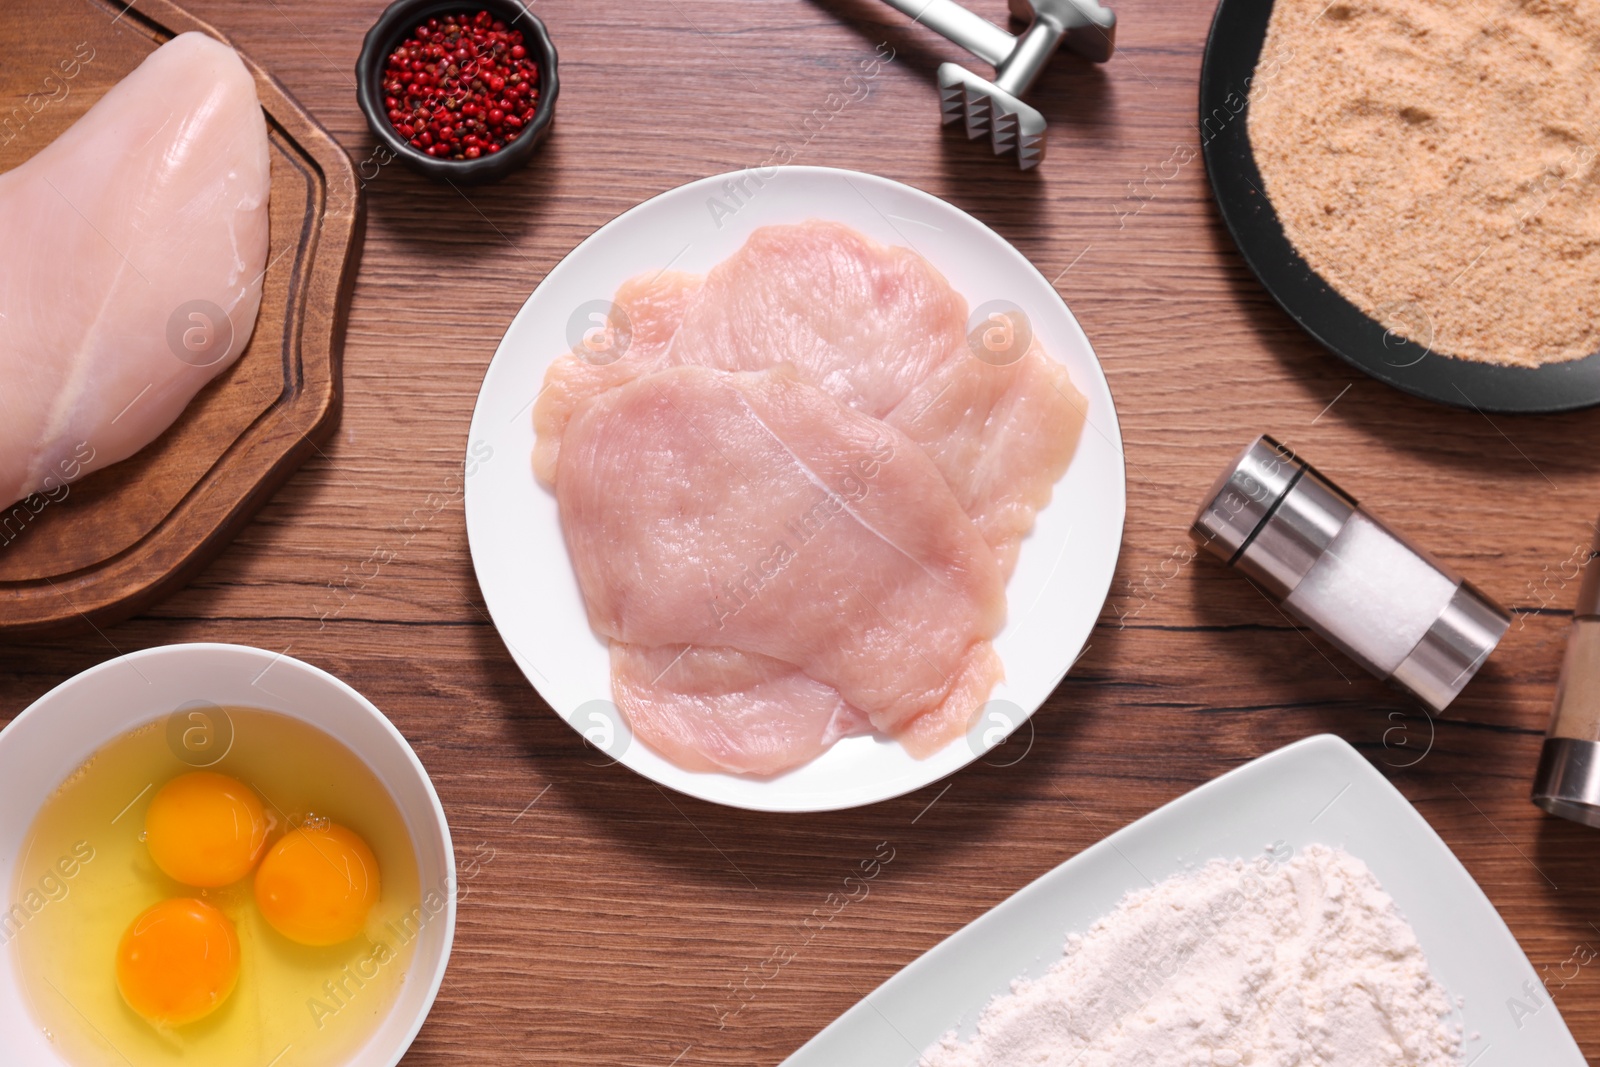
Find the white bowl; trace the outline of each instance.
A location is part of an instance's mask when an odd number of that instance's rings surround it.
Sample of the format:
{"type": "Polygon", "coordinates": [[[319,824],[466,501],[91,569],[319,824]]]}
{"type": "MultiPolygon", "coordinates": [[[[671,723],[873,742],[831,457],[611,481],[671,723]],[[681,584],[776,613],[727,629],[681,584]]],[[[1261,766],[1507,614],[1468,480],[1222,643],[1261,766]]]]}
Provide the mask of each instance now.
{"type": "MultiPolygon", "coordinates": [[[[135,726],[164,717],[194,700],[275,711],[311,724],[337,739],[362,759],[390,791],[412,838],[421,886],[448,886],[442,919],[423,923],[405,981],[388,1015],[351,1063],[387,1067],[397,1064],[415,1038],[440,989],[452,945],[456,916],[456,878],[451,837],[445,814],[428,775],[405,738],[373,704],[331,674],[290,657],[245,646],[201,643],[164,646],[120,657],[78,675],[45,694],[0,732],[0,893],[9,898],[19,851],[36,813],[58,785],[94,751],[135,726]]],[[[44,1037],[23,996],[14,949],[0,947],[0,1029],[8,1063],[26,1063],[33,1067],[68,1067],[44,1037]]]]}

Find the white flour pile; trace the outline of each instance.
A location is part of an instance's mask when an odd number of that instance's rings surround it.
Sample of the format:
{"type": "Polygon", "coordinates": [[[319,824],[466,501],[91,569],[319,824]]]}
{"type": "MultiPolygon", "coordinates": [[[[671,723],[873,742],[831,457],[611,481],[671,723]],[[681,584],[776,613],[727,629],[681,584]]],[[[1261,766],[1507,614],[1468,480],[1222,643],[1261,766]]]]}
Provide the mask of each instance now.
{"type": "Polygon", "coordinates": [[[1343,851],[1314,845],[1295,857],[1286,847],[1253,863],[1219,861],[1126,896],[1113,912],[1067,942],[1065,957],[1038,980],[1023,979],[985,1008],[972,1041],[961,1042],[953,1032],[922,1056],[926,1067],[1458,1067],[1462,1032],[1447,1018],[1452,1004],[1431,974],[1414,933],[1364,863],[1343,851]]]}

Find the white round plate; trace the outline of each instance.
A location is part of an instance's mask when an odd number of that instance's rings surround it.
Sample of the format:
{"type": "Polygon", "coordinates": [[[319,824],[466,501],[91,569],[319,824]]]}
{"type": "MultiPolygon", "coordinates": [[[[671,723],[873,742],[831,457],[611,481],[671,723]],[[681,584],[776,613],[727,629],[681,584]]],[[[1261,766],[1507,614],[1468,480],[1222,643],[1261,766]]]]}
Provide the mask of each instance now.
{"type": "Polygon", "coordinates": [[[643,776],[688,795],[735,807],[775,811],[823,811],[869,804],[912,791],[962,768],[1020,727],[1019,744],[1032,736],[1026,721],[1050,694],[1079,654],[1098,616],[1113,575],[1124,521],[1125,483],[1119,426],[1109,388],[1086,336],[1051,284],[1004,239],[967,213],[923,191],[877,176],[831,168],[785,167],[712,176],[666,192],[627,211],[589,236],[546,276],[510,325],[485,376],[473,417],[466,460],[465,509],[472,559],[488,608],[509,652],[546,702],[595,745],[643,776]],[[813,219],[843,222],[887,245],[909,246],[930,261],[974,307],[1001,298],[1022,307],[1046,352],[1063,363],[1088,402],[1087,424],[1070,467],[1025,543],[1008,588],[1008,622],[994,643],[1007,671],[976,729],[925,760],[915,760],[897,743],[881,737],[849,737],[803,767],[767,778],[684,771],[629,735],[611,700],[607,643],[591,630],[562,536],[555,498],[531,474],[532,407],[550,362],[570,349],[569,324],[595,301],[608,302],[624,279],[665,268],[703,272],[730,255],[760,226],[813,219]]]}

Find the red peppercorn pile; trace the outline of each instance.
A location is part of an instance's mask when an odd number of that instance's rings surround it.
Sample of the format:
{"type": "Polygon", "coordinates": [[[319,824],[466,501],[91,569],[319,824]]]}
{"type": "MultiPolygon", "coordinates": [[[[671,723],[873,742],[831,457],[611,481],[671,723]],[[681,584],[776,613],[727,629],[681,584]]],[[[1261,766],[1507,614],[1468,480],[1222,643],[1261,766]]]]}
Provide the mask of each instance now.
{"type": "Polygon", "coordinates": [[[429,18],[389,55],[383,81],[388,119],[400,135],[431,157],[463,160],[497,152],[519,134],[533,118],[539,99],[539,68],[525,48],[522,34],[485,10],[475,13],[429,18]]]}

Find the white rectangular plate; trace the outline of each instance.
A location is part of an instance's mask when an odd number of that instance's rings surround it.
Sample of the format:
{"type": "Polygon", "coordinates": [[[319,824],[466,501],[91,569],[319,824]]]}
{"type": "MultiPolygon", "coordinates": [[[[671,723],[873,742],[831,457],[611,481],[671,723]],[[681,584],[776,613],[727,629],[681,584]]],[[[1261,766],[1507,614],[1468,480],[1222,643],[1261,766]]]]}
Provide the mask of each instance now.
{"type": "Polygon", "coordinates": [[[1082,930],[1113,909],[1124,894],[1218,857],[1252,859],[1280,839],[1298,850],[1315,843],[1341,847],[1366,862],[1413,927],[1437,979],[1463,1006],[1464,1064],[1479,1067],[1584,1067],[1586,1062],[1514,937],[1474,880],[1424,819],[1364,757],[1333,735],[1319,735],[1285,747],[1218,778],[1113,834],[1051,871],[926,953],[857,1004],[784,1062],[783,1067],[891,1067],[916,1063],[920,1053],[952,1028],[970,1036],[982,1007],[1020,976],[1038,977],[1060,958],[1067,933],[1082,930]],[[1532,1009],[1526,983],[1544,1004],[1531,1014],[1513,1010],[1512,1000],[1532,1009]]]}

